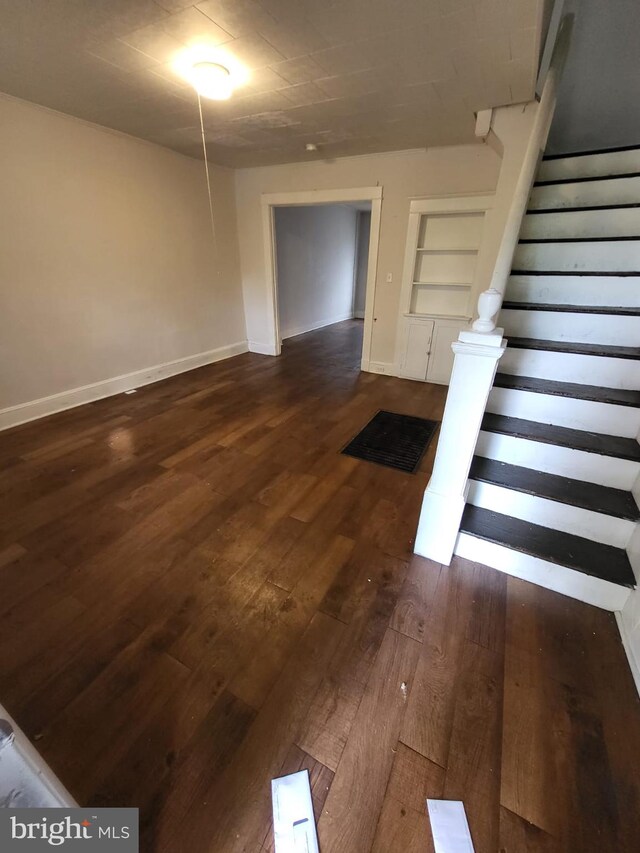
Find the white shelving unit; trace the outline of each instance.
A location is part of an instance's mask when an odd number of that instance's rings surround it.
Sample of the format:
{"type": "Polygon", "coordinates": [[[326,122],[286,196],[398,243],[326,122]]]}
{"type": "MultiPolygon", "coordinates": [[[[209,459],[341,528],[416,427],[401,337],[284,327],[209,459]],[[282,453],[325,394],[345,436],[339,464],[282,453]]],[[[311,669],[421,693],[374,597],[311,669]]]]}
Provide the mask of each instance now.
{"type": "Polygon", "coordinates": [[[402,377],[448,385],[453,363],[451,344],[472,317],[478,291],[477,282],[478,257],[483,244],[486,214],[492,208],[493,196],[479,196],[418,199],[411,202],[407,237],[398,329],[396,361],[402,377]]]}

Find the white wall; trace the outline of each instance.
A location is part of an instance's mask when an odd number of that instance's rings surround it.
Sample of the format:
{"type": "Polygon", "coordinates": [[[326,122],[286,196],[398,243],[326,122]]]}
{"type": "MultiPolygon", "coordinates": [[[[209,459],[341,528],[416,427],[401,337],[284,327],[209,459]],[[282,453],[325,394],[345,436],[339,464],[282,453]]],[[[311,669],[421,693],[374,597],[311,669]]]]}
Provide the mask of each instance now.
{"type": "Polygon", "coordinates": [[[364,318],[366,298],[366,285],[368,270],[368,257],[370,237],[371,219],[371,213],[367,211],[358,211],[357,230],[356,257],[355,285],[354,302],[354,316],[358,318],[364,318]]]}
{"type": "Polygon", "coordinates": [[[625,607],[617,616],[623,642],[639,695],[640,693],[640,591],[636,589],[632,591],[625,607]]]}
{"type": "MultiPolygon", "coordinates": [[[[3,95],[0,99],[0,186],[2,190],[0,245],[0,413],[4,409],[128,373],[246,341],[237,244],[233,172],[212,166],[219,258],[213,252],[203,163],[161,148],[3,95]]],[[[44,412],[29,407],[4,418],[17,422],[44,412]]]]}
{"type": "Polygon", "coordinates": [[[548,153],[564,153],[640,144],[640,71],[638,63],[638,34],[640,30],[640,4],[635,0],[615,0],[605,3],[600,0],[570,0],[563,11],[576,13],[567,61],[559,86],[558,102],[549,138],[548,153]]]}
{"type": "MultiPolygon", "coordinates": [[[[640,586],[632,590],[623,610],[617,614],[622,639],[638,691],[640,695],[640,586]]],[[[626,549],[637,581],[640,582],[640,521],[636,526],[626,549]]],[[[632,491],[636,501],[640,506],[640,478],[638,478],[632,491]]]]}
{"type": "Polygon", "coordinates": [[[356,239],[357,210],[343,205],[314,205],[276,208],[274,213],[276,242],[277,275],[280,333],[283,339],[352,317],[356,239]]]}
{"type": "Polygon", "coordinates": [[[249,340],[264,346],[266,350],[274,346],[269,318],[271,309],[265,274],[264,239],[261,214],[261,197],[263,193],[383,186],[383,194],[377,280],[374,301],[374,324],[370,359],[377,362],[393,363],[402,270],[408,221],[410,198],[415,196],[494,191],[501,160],[487,144],[470,145],[344,158],[335,160],[242,169],[236,172],[237,204],[242,278],[249,340]],[[394,277],[392,283],[385,282],[388,272],[394,277]]]}

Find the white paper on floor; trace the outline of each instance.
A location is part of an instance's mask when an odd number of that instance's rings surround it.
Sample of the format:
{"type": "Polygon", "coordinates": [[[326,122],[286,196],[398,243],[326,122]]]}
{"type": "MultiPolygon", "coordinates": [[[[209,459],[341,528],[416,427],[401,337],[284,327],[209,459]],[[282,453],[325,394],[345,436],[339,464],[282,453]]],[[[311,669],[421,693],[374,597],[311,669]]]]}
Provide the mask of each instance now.
{"type": "Polygon", "coordinates": [[[470,832],[463,803],[459,801],[427,799],[427,803],[434,843],[436,853],[474,853],[470,832]]]}
{"type": "Polygon", "coordinates": [[[272,801],[274,836],[276,853],[319,853],[308,771],[304,770],[299,772],[272,780],[272,801]]]}

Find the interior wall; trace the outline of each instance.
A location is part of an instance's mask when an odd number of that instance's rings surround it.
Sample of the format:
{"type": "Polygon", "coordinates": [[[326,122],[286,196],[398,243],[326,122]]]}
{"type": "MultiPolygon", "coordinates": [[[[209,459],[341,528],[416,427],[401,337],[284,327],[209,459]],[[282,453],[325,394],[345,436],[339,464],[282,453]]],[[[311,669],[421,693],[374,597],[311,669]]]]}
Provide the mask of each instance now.
{"type": "Polygon", "coordinates": [[[410,198],[417,196],[494,191],[501,160],[487,144],[470,145],[344,158],[332,161],[320,161],[243,169],[236,172],[236,193],[242,278],[249,341],[267,350],[274,347],[269,319],[271,309],[265,273],[265,258],[261,211],[261,197],[263,193],[383,186],[383,194],[377,278],[374,299],[374,321],[371,352],[371,361],[389,364],[393,362],[402,270],[408,222],[410,198]],[[390,273],[393,281],[386,282],[390,273]]]}
{"type": "MultiPolygon", "coordinates": [[[[617,615],[624,645],[639,694],[640,694],[640,587],[632,590],[623,610],[617,615]]],[[[637,580],[640,576],[640,523],[636,523],[631,539],[627,546],[627,552],[637,580]]],[[[640,477],[638,477],[632,491],[637,502],[640,506],[640,477]]]]}
{"type": "Polygon", "coordinates": [[[276,208],[274,212],[280,334],[283,339],[350,318],[353,314],[354,269],[355,265],[357,212],[354,208],[342,205],[314,205],[308,206],[276,208]]]}
{"type": "Polygon", "coordinates": [[[370,211],[358,211],[356,252],[354,298],[354,317],[364,319],[366,297],[366,284],[368,272],[368,256],[370,239],[371,215],[370,211]]]}
{"type": "Polygon", "coordinates": [[[618,615],[620,627],[626,651],[639,694],[640,692],[640,591],[636,589],[631,591],[629,599],[622,612],[618,615]]]}
{"type": "Polygon", "coordinates": [[[9,97],[0,97],[0,185],[2,189],[2,224],[0,231],[0,410],[110,378],[246,341],[237,244],[233,172],[211,166],[218,254],[213,249],[203,163],[164,149],[9,97]]]}
{"type": "Polygon", "coordinates": [[[547,149],[547,153],[567,153],[640,144],[640,70],[638,60],[638,34],[640,30],[640,4],[635,0],[570,0],[565,5],[564,11],[575,14],[568,57],[559,86],[557,108],[551,128],[547,149]]]}

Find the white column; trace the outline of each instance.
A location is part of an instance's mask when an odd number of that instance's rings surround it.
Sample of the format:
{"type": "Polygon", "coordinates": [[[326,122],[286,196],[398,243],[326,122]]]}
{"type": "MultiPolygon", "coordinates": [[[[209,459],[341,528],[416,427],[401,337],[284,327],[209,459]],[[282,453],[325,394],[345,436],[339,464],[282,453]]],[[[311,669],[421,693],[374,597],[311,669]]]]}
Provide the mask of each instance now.
{"type": "Polygon", "coordinates": [[[462,331],[457,342],[452,345],[455,357],[432,475],[424,495],[414,549],[416,553],[448,566],[452,557],[466,500],[468,476],[488,398],[496,372],[498,362],[506,347],[503,337],[503,329],[495,328],[490,332],[462,331]]]}

